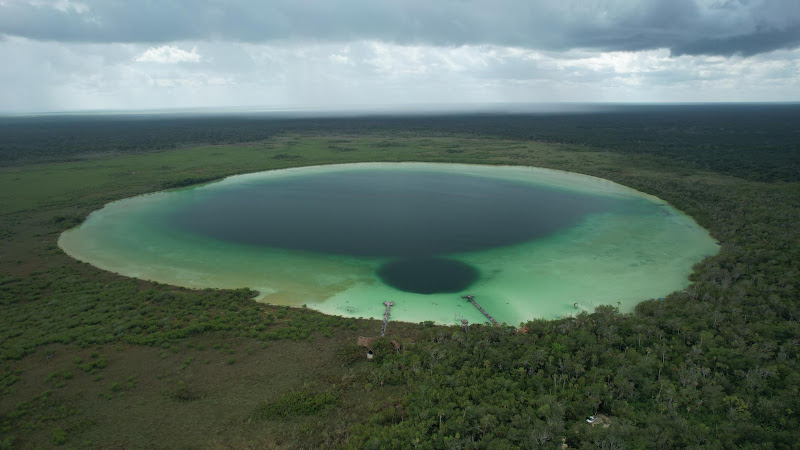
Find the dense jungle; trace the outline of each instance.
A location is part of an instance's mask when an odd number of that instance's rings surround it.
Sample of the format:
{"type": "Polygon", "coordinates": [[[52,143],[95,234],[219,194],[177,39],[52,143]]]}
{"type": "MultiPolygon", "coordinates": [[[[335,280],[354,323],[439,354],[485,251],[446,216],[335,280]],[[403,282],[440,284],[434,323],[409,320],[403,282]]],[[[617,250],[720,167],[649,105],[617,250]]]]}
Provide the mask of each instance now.
{"type": "Polygon", "coordinates": [[[0,448],[171,447],[512,448],[793,448],[800,439],[800,230],[800,105],[618,105],[602,112],[559,114],[497,114],[292,118],[253,114],[230,115],[12,116],[0,118],[0,448]],[[389,322],[387,337],[373,342],[374,358],[368,361],[356,338],[379,335],[381,321],[323,315],[313,310],[257,303],[251,290],[192,290],[124,277],[71,259],[57,247],[57,237],[109,201],[214,180],[235,174],[290,167],[363,161],[417,161],[538,166],[598,176],[659,197],[696,219],[721,245],[720,253],[695,265],[690,287],[661,299],[643,299],[632,314],[621,314],[613,304],[561,319],[467,327],[389,322]],[[389,340],[401,343],[397,353],[389,340]]]}

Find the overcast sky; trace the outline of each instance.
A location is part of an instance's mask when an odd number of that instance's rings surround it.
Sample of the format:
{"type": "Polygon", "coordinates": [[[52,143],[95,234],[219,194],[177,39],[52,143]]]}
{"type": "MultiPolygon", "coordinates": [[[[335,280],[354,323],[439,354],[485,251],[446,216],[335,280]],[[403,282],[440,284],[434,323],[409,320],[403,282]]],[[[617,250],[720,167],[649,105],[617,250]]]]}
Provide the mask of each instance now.
{"type": "Polygon", "coordinates": [[[505,102],[637,102],[800,101],[800,0],[195,0],[0,0],[0,111],[17,112],[98,109],[138,109],[253,106],[266,107],[327,107],[437,103],[505,102]]]}

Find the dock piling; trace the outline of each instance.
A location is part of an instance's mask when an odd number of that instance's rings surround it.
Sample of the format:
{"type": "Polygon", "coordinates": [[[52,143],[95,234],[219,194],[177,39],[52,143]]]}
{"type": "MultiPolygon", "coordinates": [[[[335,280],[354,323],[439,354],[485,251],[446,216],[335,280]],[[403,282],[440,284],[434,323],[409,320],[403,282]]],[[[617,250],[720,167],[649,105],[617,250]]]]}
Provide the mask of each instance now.
{"type": "Polygon", "coordinates": [[[386,308],[384,314],[382,328],[380,336],[384,338],[386,329],[390,314],[390,310],[394,303],[393,301],[389,301],[387,302],[383,302],[386,308]]]}
{"type": "Polygon", "coordinates": [[[499,326],[498,322],[486,311],[474,300],[474,295],[469,294],[471,295],[465,295],[460,298],[465,299],[470,302],[488,318],[491,323],[495,326],[499,326]]]}

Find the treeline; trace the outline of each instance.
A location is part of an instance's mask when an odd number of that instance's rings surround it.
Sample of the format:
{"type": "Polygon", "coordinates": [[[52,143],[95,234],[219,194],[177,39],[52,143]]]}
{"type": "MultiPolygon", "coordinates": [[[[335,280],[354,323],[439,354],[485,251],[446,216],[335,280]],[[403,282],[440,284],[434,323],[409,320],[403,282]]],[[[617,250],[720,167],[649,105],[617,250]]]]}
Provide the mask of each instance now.
{"type": "Polygon", "coordinates": [[[372,384],[406,387],[400,406],[376,414],[369,423],[356,426],[349,445],[361,448],[545,448],[567,445],[572,448],[794,448],[800,440],[800,421],[796,413],[800,407],[800,253],[800,191],[795,184],[776,184],[754,189],[750,186],[729,186],[630,176],[617,180],[656,195],[693,214],[723,242],[721,253],[697,265],[692,286],[665,299],[641,302],[633,314],[619,314],[612,306],[599,307],[596,312],[556,321],[537,320],[526,323],[527,333],[518,333],[514,327],[500,328],[478,326],[435,329],[401,354],[388,354],[375,370],[372,384]],[[601,413],[611,421],[591,425],[585,419],[601,413]]]}
{"type": "Polygon", "coordinates": [[[229,290],[208,289],[196,291],[140,282],[132,279],[112,279],[85,281],[86,275],[74,267],[63,267],[25,277],[15,277],[0,273],[0,306],[9,320],[0,332],[0,362],[20,359],[41,346],[54,343],[72,344],[82,347],[120,342],[139,345],[162,346],[193,335],[214,331],[266,341],[286,339],[297,340],[309,339],[316,333],[327,335],[340,328],[356,329],[356,320],[329,316],[304,308],[266,306],[253,301],[254,292],[247,289],[229,290]],[[46,308],[33,309],[30,304],[39,301],[44,296],[48,299],[46,308]]]}
{"type": "Polygon", "coordinates": [[[605,105],[584,113],[421,115],[309,118],[290,118],[257,114],[211,116],[152,115],[130,116],[71,116],[11,117],[0,118],[0,165],[79,159],[90,155],[154,151],[196,144],[217,144],[255,141],[286,133],[338,133],[352,135],[387,133],[398,135],[462,135],[568,143],[595,152],[598,148],[617,152],[654,154],[682,162],[688,166],[731,174],[748,179],[766,181],[797,181],[800,174],[800,104],[726,104],[722,105],[605,105]]]}
{"type": "Polygon", "coordinates": [[[194,144],[217,144],[263,140],[282,130],[276,123],[266,123],[261,120],[236,117],[185,117],[165,115],[161,116],[146,115],[142,116],[63,116],[7,117],[0,118],[0,165],[9,165],[42,162],[61,162],[101,155],[109,155],[166,150],[194,144]]]}
{"type": "MultiPolygon", "coordinates": [[[[720,253],[695,266],[692,286],[661,301],[644,301],[633,314],[619,314],[611,306],[563,320],[527,322],[528,333],[517,333],[518,324],[505,328],[420,326],[422,337],[399,333],[393,337],[405,343],[404,352],[380,351],[367,374],[351,383],[362,382],[364,400],[384,401],[372,415],[359,415],[345,425],[320,425],[337,428],[315,445],[360,448],[558,448],[565,443],[571,448],[793,448],[800,439],[800,227],[800,192],[794,143],[796,106],[768,106],[759,120],[756,105],[740,118],[692,132],[692,122],[711,124],[728,114],[706,106],[710,118],[689,114],[671,122],[642,106],[641,114],[612,112],[592,123],[592,116],[520,116],[513,120],[500,117],[338,119],[338,128],[354,135],[392,125],[391,140],[404,134],[466,133],[471,119],[476,129],[511,137],[536,121],[570,124],[574,144],[584,143],[579,136],[608,136],[603,148],[631,152],[613,143],[636,145],[630,137],[639,132],[660,143],[659,132],[673,125],[686,142],[701,142],[716,136],[724,143],[707,155],[729,155],[717,161],[701,152],[713,171],[745,173],[748,179],[793,181],[765,183],[722,177],[701,178],[693,167],[704,167],[701,158],[680,145],[656,153],[663,157],[620,158],[616,155],[540,160],[532,149],[529,161],[519,149],[521,164],[531,163],[603,177],[662,198],[693,217],[723,244],[720,253]],[[774,161],[759,156],[765,142],[772,142],[782,155],[774,161]],[[587,424],[586,417],[601,414],[611,423],[587,424]],[[755,131],[772,127],[777,130],[767,139],[758,139],[755,131]],[[601,125],[607,121],[621,129],[619,137],[601,125]],[[644,133],[643,123],[655,124],[651,134],[644,133]],[[725,130],[741,139],[722,139],[725,130]],[[587,127],[579,135],[578,119],[587,127]]],[[[366,321],[326,316],[309,310],[256,304],[247,289],[194,291],[117,277],[70,260],[54,247],[57,234],[74,223],[74,210],[30,210],[2,217],[16,229],[35,227],[31,235],[11,234],[7,242],[27,249],[25,260],[0,259],[0,305],[4,309],[0,343],[0,392],[16,389],[24,375],[13,369],[13,362],[52,342],[83,348],[114,342],[169,347],[192,335],[220,331],[228,335],[266,340],[305,340],[342,330],[367,329],[366,321]],[[54,241],[45,253],[36,250],[42,238],[54,241]]],[[[350,417],[345,405],[324,392],[264,406],[264,418],[312,414],[322,417],[350,417]]],[[[11,413],[0,418],[0,439],[19,427],[11,413]]],[[[298,120],[296,132],[318,133],[320,121],[308,122],[304,132],[298,120]]],[[[430,147],[444,160],[458,160],[454,153],[430,147]]],[[[362,349],[355,349],[351,363],[364,365],[362,349]]],[[[487,151],[486,162],[502,157],[506,150],[487,151]]],[[[57,199],[76,209],[85,199],[57,199]]]]}

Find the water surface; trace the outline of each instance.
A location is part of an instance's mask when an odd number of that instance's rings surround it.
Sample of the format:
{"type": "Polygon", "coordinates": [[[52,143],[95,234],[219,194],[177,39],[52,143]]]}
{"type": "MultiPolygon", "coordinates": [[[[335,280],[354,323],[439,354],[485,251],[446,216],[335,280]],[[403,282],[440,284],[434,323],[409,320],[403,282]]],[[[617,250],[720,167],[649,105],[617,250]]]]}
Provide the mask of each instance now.
{"type": "Polygon", "coordinates": [[[380,318],[385,300],[394,300],[393,319],[414,321],[431,320],[448,323],[465,318],[475,323],[485,320],[475,308],[459,298],[469,292],[498,320],[514,324],[536,317],[555,317],[602,304],[620,305],[625,311],[643,299],[659,297],[686,286],[692,265],[718,249],[706,231],[662,201],[605,180],[563,172],[534,168],[415,163],[367,163],[292,169],[237,176],[219,182],[121,200],[93,213],[84,224],[63,234],[59,242],[68,254],[97,266],[126,275],[191,287],[248,287],[258,290],[262,301],[292,305],[304,304],[328,313],[380,318]]]}

